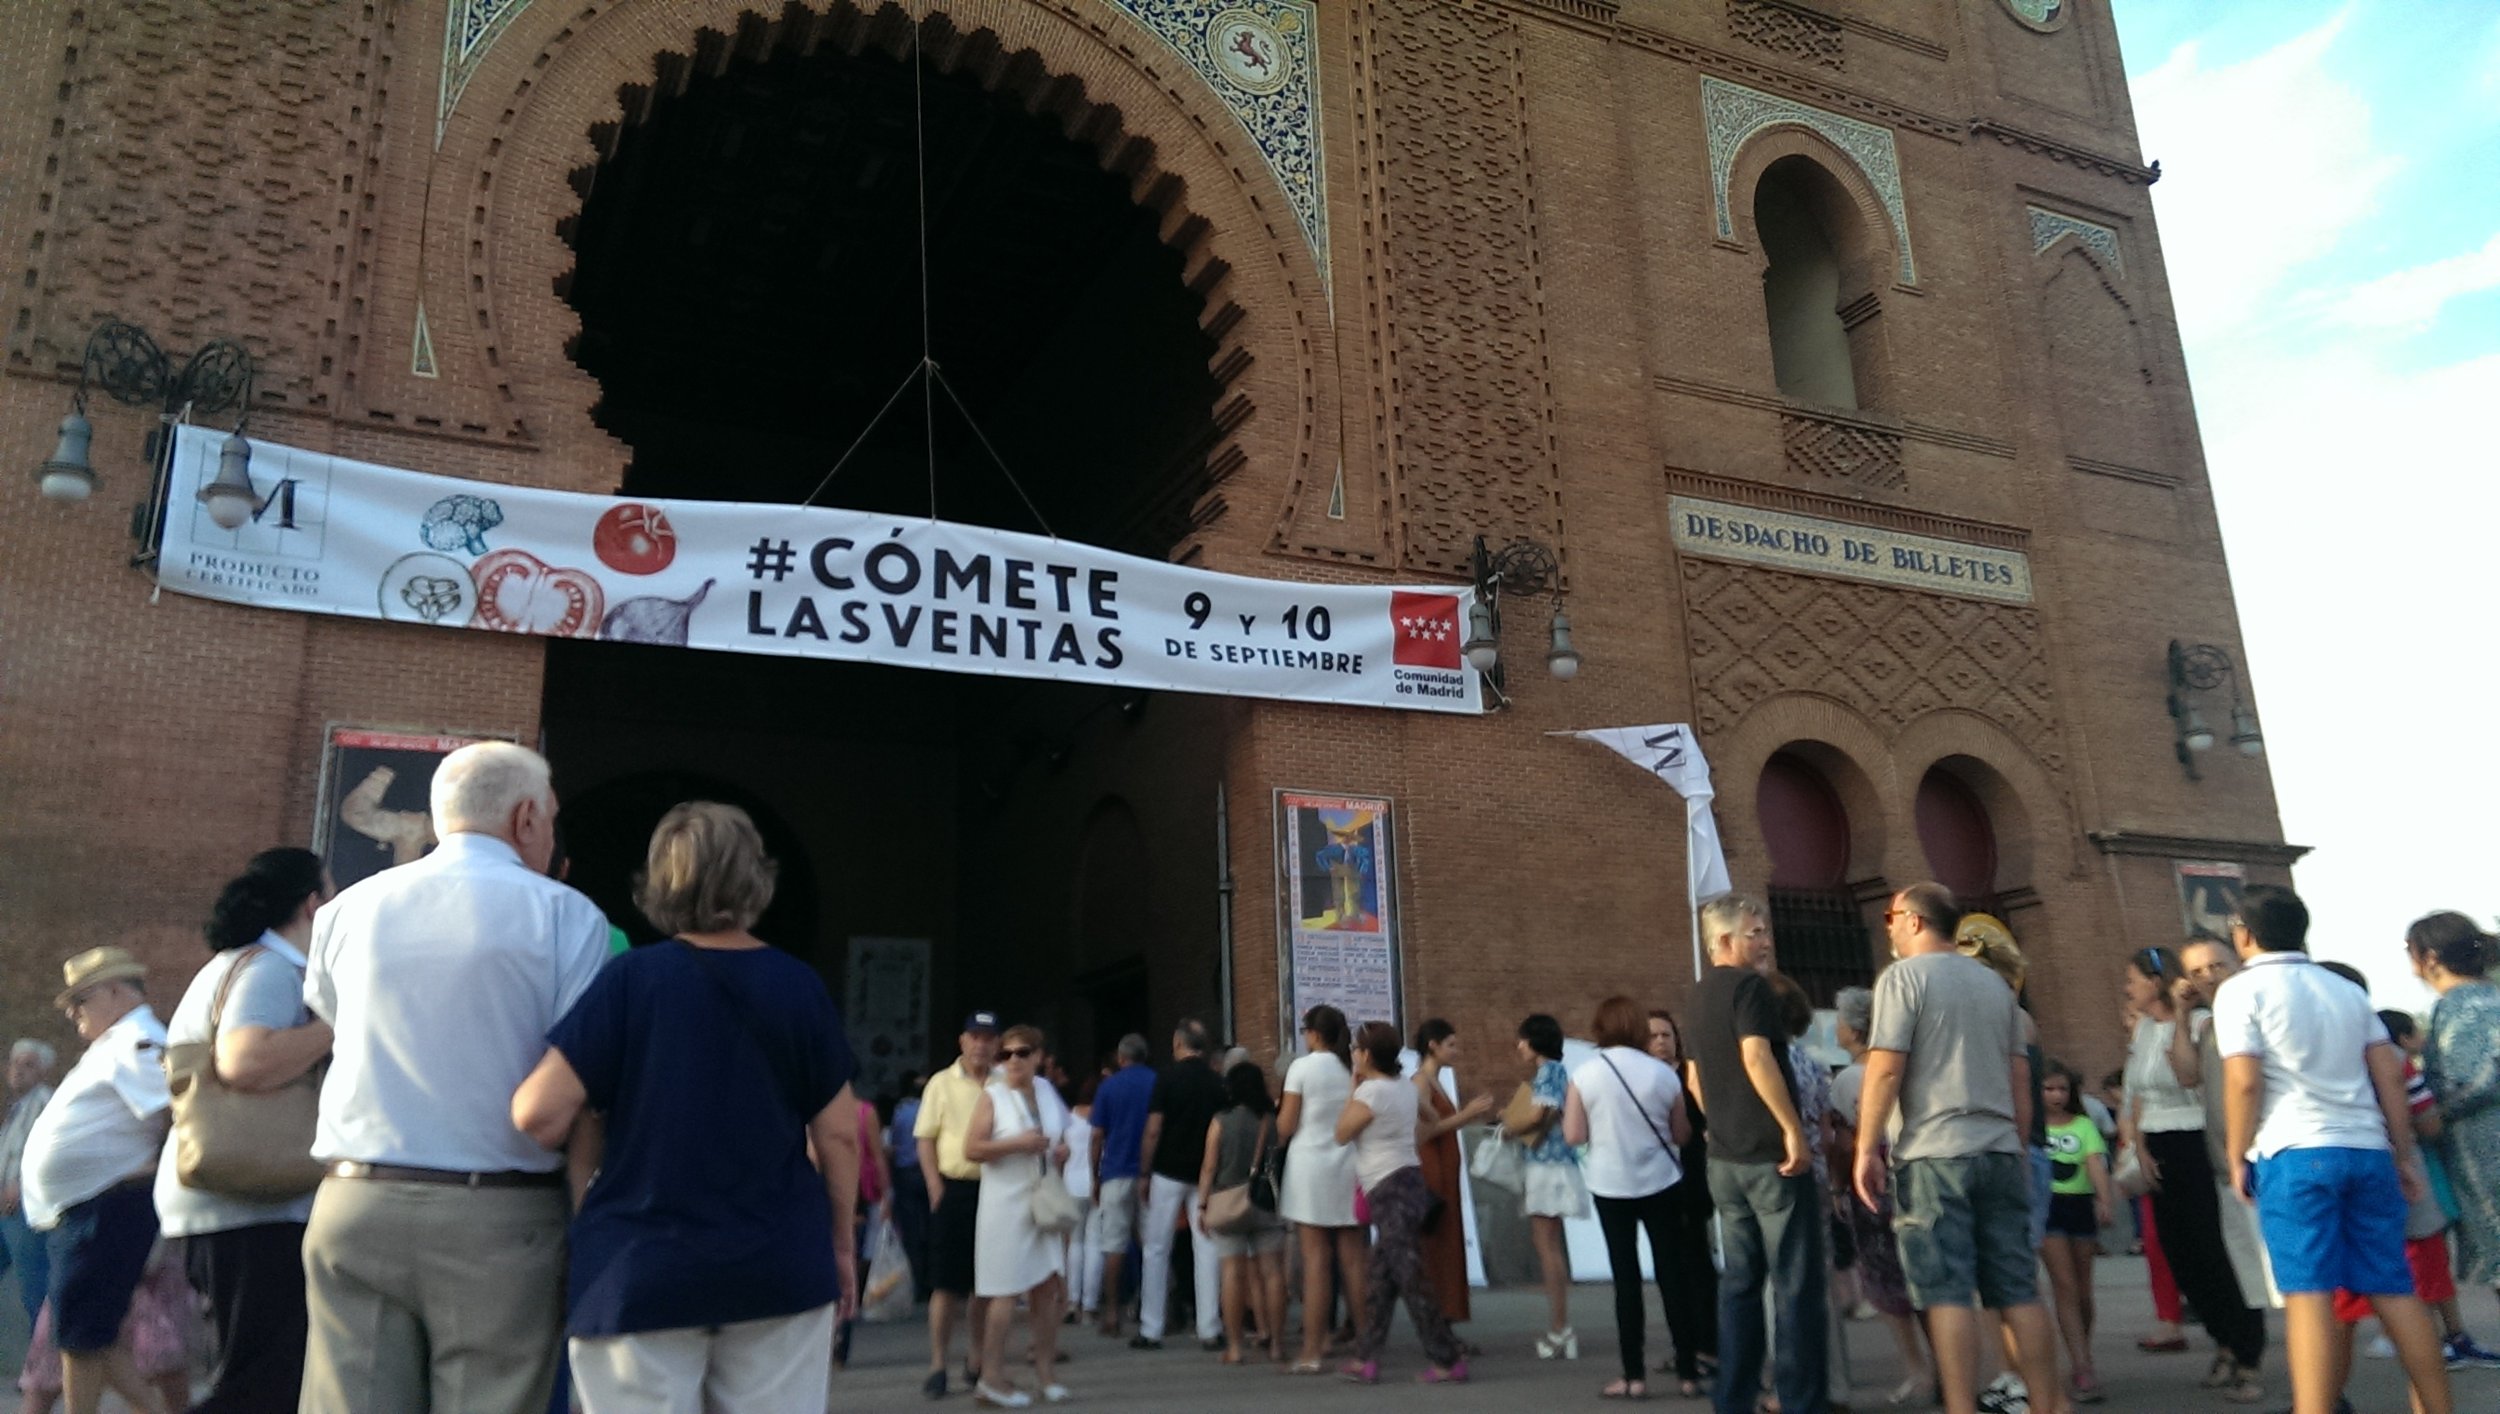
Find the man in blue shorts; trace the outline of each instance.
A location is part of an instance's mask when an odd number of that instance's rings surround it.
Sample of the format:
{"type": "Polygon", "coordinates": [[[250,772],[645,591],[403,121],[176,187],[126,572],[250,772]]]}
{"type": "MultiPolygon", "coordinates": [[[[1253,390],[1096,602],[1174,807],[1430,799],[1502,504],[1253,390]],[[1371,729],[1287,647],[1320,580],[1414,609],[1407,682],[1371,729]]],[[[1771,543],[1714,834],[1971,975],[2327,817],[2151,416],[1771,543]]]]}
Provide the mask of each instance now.
{"type": "Polygon", "coordinates": [[[121,1330],[159,1228],[153,1196],[155,1166],[164,1144],[170,1099],[162,1062],[166,1031],[145,1000],[145,967],[121,947],[100,947],[71,958],[64,966],[64,988],[57,1001],[89,1046],[32,1125],[23,1155],[22,1184],[27,1221],[47,1237],[53,1333],[63,1359],[65,1394],[71,1414],[94,1414],[108,1385],[136,1410],[157,1411],[159,1397],[140,1374],[121,1330]]]}
{"type": "Polygon", "coordinates": [[[2451,1395],[2442,1348],[2428,1309],[2415,1294],[2404,1248],[2408,1200],[2421,1190],[2400,1056],[2362,990],[2313,962],[2305,952],[2308,911],[2290,890],[2252,885],[2229,931],[2244,968],[2216,988],[2212,1025],[2223,1058],[2233,1187],[2253,1204],[2286,1310],[2286,1341],[2296,1414],[2329,1414],[2341,1397],[2346,1373],[2333,1301],[2337,1287],[2367,1298],[2398,1351],[2420,1414],[2451,1414],[2451,1395]]]}

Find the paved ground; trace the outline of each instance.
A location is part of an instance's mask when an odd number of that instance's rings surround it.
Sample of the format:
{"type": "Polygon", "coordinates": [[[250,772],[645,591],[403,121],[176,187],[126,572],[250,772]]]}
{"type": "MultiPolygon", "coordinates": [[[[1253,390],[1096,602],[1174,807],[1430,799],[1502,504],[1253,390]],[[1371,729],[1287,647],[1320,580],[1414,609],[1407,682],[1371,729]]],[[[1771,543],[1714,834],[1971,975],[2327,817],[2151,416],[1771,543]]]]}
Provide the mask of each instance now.
{"type": "MultiPolygon", "coordinates": [[[[1465,1388],[1423,1389],[1411,1383],[1423,1361],[1402,1314],[1377,1390],[1365,1390],[1333,1380],[1284,1378],[1268,1367],[1224,1368],[1193,1347],[1141,1354],[1085,1331],[1067,1331],[1074,1358],[1061,1375],[1084,1409],[1230,1414],[1288,1409],[1360,1411],[1408,1409],[1444,1414],[1599,1406],[1595,1391],[1613,1375],[1615,1355],[1608,1288],[1584,1285],[1574,1293],[1574,1312],[1584,1338],[1579,1362],[1538,1362],[1530,1346],[1542,1323],[1542,1298],[1519,1289],[1474,1294],[1476,1319],[1462,1331],[1488,1351],[1465,1388]]],[[[2199,1337],[2197,1354],[2148,1357],[2133,1350],[2133,1340],[2150,1322],[2150,1302],[2141,1261],[2116,1259],[2100,1264],[2098,1285],[2104,1327],[2097,1344],[2112,1414],[2231,1414],[2239,1408],[2196,1386],[2211,1349],[2199,1337]]],[[[863,1327],[849,1372],[836,1376],[834,1411],[905,1410],[928,1407],[918,1391],[927,1358],[924,1327],[863,1327]]],[[[1879,1410],[1901,1375],[1888,1337],[1874,1324],[1851,1324],[1848,1335],[1858,1411],[1879,1410]]],[[[2361,1414],[2398,1414],[2408,1406],[2393,1361],[2358,1360],[2352,1396],[2361,1414]]],[[[16,1369],[26,1336],[11,1277],[0,1289],[0,1368],[16,1369]]],[[[2500,1372],[2465,1371],[2454,1376],[2458,1410],[2478,1414],[2500,1402],[2500,1372]]],[[[2489,1303],[2469,1294],[2467,1316],[2486,1337],[2500,1337],[2500,1317],[2489,1303]]],[[[2277,1359],[2269,1358],[2277,1399],[2259,1410],[2288,1404],[2277,1359]]],[[[1665,1355],[1652,1295],[1653,1363],[1665,1355]]],[[[937,1408],[970,1410],[970,1399],[959,1392],[937,1408]]],[[[1663,1402],[1673,1408],[1706,1409],[1669,1398],[1670,1380],[1661,1386],[1663,1402]]]]}
{"type": "MultiPolygon", "coordinates": [[[[1225,1368],[1194,1348],[1138,1353],[1086,1331],[1067,1331],[1074,1360],[1060,1376],[1085,1408],[1214,1414],[1299,1408],[1326,1410],[1428,1409],[1440,1414],[1602,1405],[1595,1393],[1616,1373],[1610,1288],[1584,1285],[1574,1292],[1574,1319],[1583,1336],[1579,1362],[1539,1362],[1531,1347],[1544,1319],[1542,1297],[1519,1289],[1474,1294],[1475,1320],[1461,1331],[1488,1351],[1465,1388],[1423,1389],[1411,1383],[1423,1364],[1419,1346],[1401,1314],[1377,1390],[1364,1390],[1335,1380],[1283,1378],[1270,1367],[1225,1368]]],[[[2132,1342],[2150,1325],[2151,1303],[2141,1260],[2112,1259],[2098,1265],[2102,1330],[2096,1343],[2110,1411],[2156,1411],[2160,1414],[2223,1414],[2240,1408],[2197,1386],[2212,1348],[2198,1335],[2195,1354],[2155,1356],[2138,1353],[2132,1342]]],[[[919,1405],[927,1354],[924,1328],[865,1327],[850,1370],[836,1378],[836,1410],[908,1409],[919,1405]]],[[[1890,1340],[1877,1323],[1852,1323],[1847,1331],[1857,1411],[1880,1410],[1902,1375],[1890,1340]]],[[[2393,1361],[2358,1360],[2352,1395],[2360,1414],[2399,1414],[2408,1404],[2393,1361]]],[[[2454,1376],[2459,1411],[2489,1411],[2500,1398],[2500,1372],[2463,1371],[2454,1376]]],[[[2470,1294],[2468,1316],[2486,1334],[2500,1337],[2500,1313],[2470,1294]]],[[[2258,1410],[2289,1405],[2277,1356],[2269,1355],[2271,1386],[2278,1398],[2258,1410]]],[[[1651,1364],[1665,1357],[1654,1292],[1651,1298],[1651,1364]]],[[[1661,1377],[1660,1397],[1671,1407],[1705,1410],[1707,1401],[1685,1404],[1672,1398],[1672,1380],[1661,1377]]],[[[958,1393],[940,1407],[969,1409],[969,1399],[958,1393]]],[[[1030,1387],[1029,1367],[1016,1373],[1030,1387]]]]}

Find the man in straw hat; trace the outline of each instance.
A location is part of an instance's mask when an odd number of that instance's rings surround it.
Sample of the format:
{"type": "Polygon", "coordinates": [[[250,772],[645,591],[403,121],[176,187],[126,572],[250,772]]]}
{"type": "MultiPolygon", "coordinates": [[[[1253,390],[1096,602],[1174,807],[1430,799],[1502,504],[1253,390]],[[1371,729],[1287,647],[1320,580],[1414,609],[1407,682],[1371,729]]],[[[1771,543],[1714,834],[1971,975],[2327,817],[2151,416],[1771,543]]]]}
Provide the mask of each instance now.
{"type": "Polygon", "coordinates": [[[310,1326],[301,1409],[391,1413],[522,1414],[547,1408],[560,1357],[568,1205],[563,1159],[513,1127],[511,1096],[546,1051],[546,1034],[583,994],[608,955],[608,924],[591,900],[548,876],[557,807],[545,759],[512,743],[486,741],[447,755],[431,781],[431,818],[442,843],[430,855],[352,884],[319,913],[307,958],[305,1004],[335,1028],[334,1060],[323,1087],[313,1152],[330,1170],[316,1195],[303,1246],[310,1326]]]}
{"type": "Polygon", "coordinates": [[[159,1230],[152,1192],[170,1101],[163,1064],[165,1029],[145,1000],[143,965],[122,948],[99,947],[70,958],[63,966],[64,987],[56,1001],[89,1046],[33,1123],[22,1159],[21,1186],[28,1223],[47,1234],[54,1337],[63,1359],[64,1390],[70,1414],[94,1414],[108,1385],[137,1411],[160,1411],[164,1406],[121,1339],[122,1326],[159,1230]]]}

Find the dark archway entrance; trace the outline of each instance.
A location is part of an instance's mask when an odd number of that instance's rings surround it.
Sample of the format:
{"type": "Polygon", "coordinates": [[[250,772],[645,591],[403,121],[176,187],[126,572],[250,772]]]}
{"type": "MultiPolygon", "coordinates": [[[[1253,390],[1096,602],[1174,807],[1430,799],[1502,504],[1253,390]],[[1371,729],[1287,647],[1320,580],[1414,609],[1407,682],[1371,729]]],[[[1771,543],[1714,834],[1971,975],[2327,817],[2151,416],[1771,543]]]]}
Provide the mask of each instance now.
{"type": "MultiPolygon", "coordinates": [[[[615,138],[566,234],[579,256],[565,293],[584,321],[574,358],[603,385],[597,420],[631,448],[626,495],[802,502],[858,442],[816,503],[921,517],[930,513],[932,446],[938,513],[961,522],[1058,534],[1145,555],[1164,555],[1188,530],[1215,437],[1213,343],[1157,215],[1052,118],[986,89],[974,71],[919,74],[926,138],[930,336],[937,361],[1023,489],[1021,496],[941,392],[932,442],[918,386],[860,440],[923,351],[914,65],[907,53],[780,52],[693,76],[615,138]]],[[[1045,1025],[1074,1069],[1117,1037],[1097,1035],[1106,977],[1143,1002],[1158,1030],[1217,999],[1215,823],[1222,704],[1083,686],[561,640],[549,647],[544,725],[576,840],[604,828],[581,817],[605,798],[638,821],[653,803],[611,782],[680,779],[774,813],[816,887],[812,921],[783,920],[776,942],[808,957],[838,986],[863,946],[926,944],[925,1049],[942,1059],[966,1009],[983,1005],[1045,1025]],[[1135,846],[1110,866],[1085,859],[1088,823],[1111,798],[1136,817],[1135,846]],[[1126,892],[1116,936],[1095,937],[1093,897],[1126,892]]]]}

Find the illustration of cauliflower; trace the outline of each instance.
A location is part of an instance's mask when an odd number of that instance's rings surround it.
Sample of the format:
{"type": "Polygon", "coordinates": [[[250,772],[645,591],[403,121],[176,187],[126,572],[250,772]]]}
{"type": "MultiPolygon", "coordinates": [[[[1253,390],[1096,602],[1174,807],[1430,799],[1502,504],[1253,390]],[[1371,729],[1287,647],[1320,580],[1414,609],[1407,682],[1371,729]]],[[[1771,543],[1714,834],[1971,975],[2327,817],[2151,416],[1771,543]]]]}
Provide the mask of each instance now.
{"type": "Polygon", "coordinates": [[[433,550],[481,555],[489,550],[484,534],[502,523],[503,515],[497,501],[473,495],[455,494],[437,501],[425,515],[422,531],[423,541],[433,550]]]}

